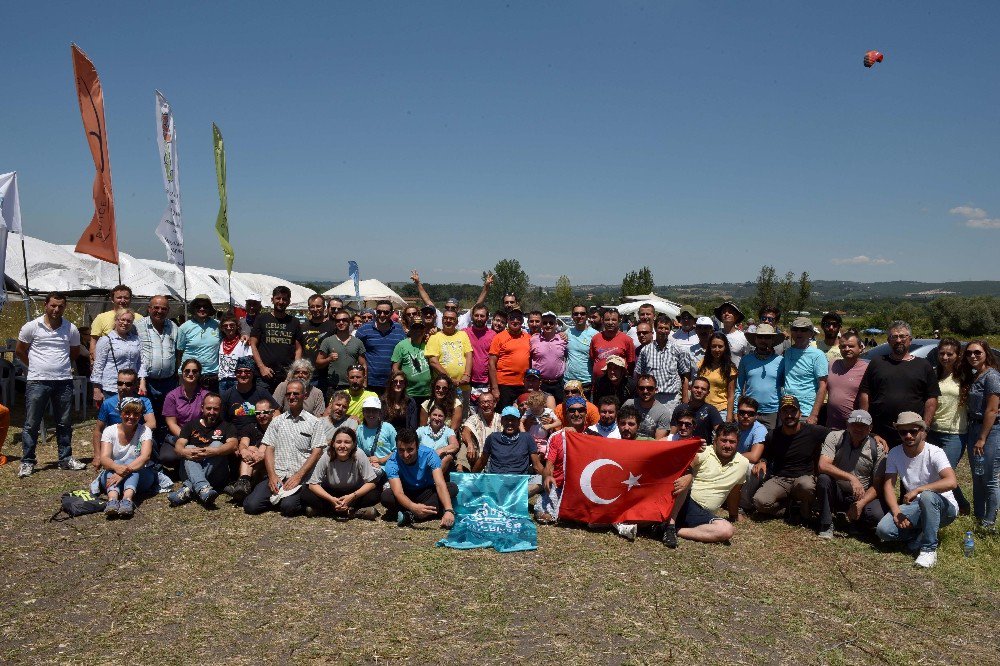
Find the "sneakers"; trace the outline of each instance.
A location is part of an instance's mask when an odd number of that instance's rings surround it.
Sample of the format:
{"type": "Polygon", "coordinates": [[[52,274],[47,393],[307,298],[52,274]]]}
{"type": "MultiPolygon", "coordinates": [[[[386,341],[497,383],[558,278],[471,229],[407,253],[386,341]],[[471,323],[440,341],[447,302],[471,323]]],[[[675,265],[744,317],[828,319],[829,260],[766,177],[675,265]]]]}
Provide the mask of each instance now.
{"type": "Polygon", "coordinates": [[[129,499],[122,499],[118,504],[118,516],[124,518],[131,518],[134,514],[134,503],[129,499]]]}
{"type": "Polygon", "coordinates": [[[402,527],[412,527],[414,522],[414,518],[412,513],[410,511],[400,510],[397,516],[397,526],[402,527]]]}
{"type": "Polygon", "coordinates": [[[251,486],[250,477],[242,476],[234,482],[226,486],[222,491],[238,502],[242,501],[252,490],[251,486]]]}
{"type": "Polygon", "coordinates": [[[664,546],[673,549],[677,548],[678,544],[676,526],[675,524],[668,523],[663,526],[662,542],[664,546]]]}
{"type": "Polygon", "coordinates": [[[209,485],[205,485],[196,493],[200,502],[207,506],[213,506],[218,493],[209,485]]]}
{"type": "MultiPolygon", "coordinates": [[[[307,518],[313,518],[318,517],[319,513],[315,507],[311,505],[307,505],[304,510],[304,513],[307,518]]],[[[224,492],[232,496],[234,494],[228,491],[232,487],[236,484],[232,484],[224,489],[224,492]]]]}
{"type": "Polygon", "coordinates": [[[167,493],[171,491],[173,487],[173,481],[163,471],[158,471],[157,473],[158,493],[167,493]]]}
{"type": "Polygon", "coordinates": [[[365,507],[357,509],[353,513],[353,517],[366,520],[376,520],[379,516],[377,509],[374,507],[365,507]]]}
{"type": "Polygon", "coordinates": [[[29,477],[33,474],[35,467],[35,463],[25,462],[21,462],[18,473],[18,477],[21,478],[29,477]]]}
{"type": "Polygon", "coordinates": [[[620,536],[631,542],[635,540],[637,535],[637,525],[633,524],[616,523],[614,526],[620,536]]]}
{"type": "Polygon", "coordinates": [[[167,497],[170,506],[175,507],[188,503],[192,499],[193,495],[192,491],[186,485],[182,485],[179,489],[168,494],[167,497]]]}
{"type": "Polygon", "coordinates": [[[937,559],[937,552],[936,551],[921,551],[915,560],[914,564],[919,567],[926,568],[931,568],[935,566],[937,559]]]}
{"type": "Polygon", "coordinates": [[[64,460],[59,461],[58,466],[59,470],[78,471],[85,470],[88,466],[71,456],[64,460]]]}
{"type": "Polygon", "coordinates": [[[834,537],[834,530],[832,524],[823,528],[821,526],[821,530],[817,534],[818,538],[826,540],[832,540],[834,537]]]}
{"type": "Polygon", "coordinates": [[[106,505],[104,512],[106,518],[111,519],[116,517],[119,515],[120,503],[118,500],[109,500],[106,505]]]}

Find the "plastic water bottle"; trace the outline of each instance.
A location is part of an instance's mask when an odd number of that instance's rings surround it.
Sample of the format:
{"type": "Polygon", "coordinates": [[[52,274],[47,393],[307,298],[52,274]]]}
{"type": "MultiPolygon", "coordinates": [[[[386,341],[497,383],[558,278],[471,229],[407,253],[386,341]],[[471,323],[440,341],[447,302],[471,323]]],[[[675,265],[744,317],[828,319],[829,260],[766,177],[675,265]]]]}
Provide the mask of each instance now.
{"type": "Polygon", "coordinates": [[[967,531],[965,535],[963,546],[964,557],[969,558],[973,557],[975,546],[973,535],[972,531],[967,531]]]}
{"type": "Polygon", "coordinates": [[[971,464],[972,470],[972,474],[976,476],[981,476],[985,475],[985,455],[979,454],[981,455],[973,455],[971,464]]]}

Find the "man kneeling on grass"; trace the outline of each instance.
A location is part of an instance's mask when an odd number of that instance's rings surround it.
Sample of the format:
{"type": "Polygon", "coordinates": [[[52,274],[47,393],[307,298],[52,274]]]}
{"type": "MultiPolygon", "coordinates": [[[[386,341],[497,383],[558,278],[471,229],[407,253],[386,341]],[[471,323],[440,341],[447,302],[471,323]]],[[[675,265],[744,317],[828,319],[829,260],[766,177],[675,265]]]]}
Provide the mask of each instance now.
{"type": "Polygon", "coordinates": [[[733,422],[726,422],[719,427],[713,445],[707,447],[697,454],[688,473],[677,480],[674,487],[674,506],[670,519],[664,526],[662,541],[669,548],[677,548],[677,537],[708,543],[729,541],[735,532],[733,524],[739,520],[739,503],[742,486],[751,465],[742,454],[738,453],[739,425],[733,422]],[[714,514],[724,503],[728,511],[729,521],[714,514]]]}
{"type": "Polygon", "coordinates": [[[453,527],[455,514],[452,502],[458,491],[456,484],[445,481],[441,467],[441,459],[433,449],[418,444],[416,431],[411,428],[401,428],[396,434],[396,448],[383,467],[389,484],[382,490],[381,501],[387,511],[385,518],[389,520],[395,519],[398,525],[403,526],[440,517],[440,528],[453,527]]]}
{"type": "Polygon", "coordinates": [[[374,467],[365,453],[358,448],[356,432],[349,427],[340,427],[335,432],[331,444],[318,461],[306,486],[301,492],[307,515],[311,517],[319,513],[331,514],[338,520],[346,520],[354,517],[373,520],[379,516],[374,506],[378,503],[381,491],[380,474],[374,467]]]}
{"type": "Polygon", "coordinates": [[[521,415],[517,407],[509,406],[501,411],[501,431],[490,434],[486,439],[482,451],[472,471],[476,473],[484,471],[491,474],[506,474],[533,475],[529,480],[529,497],[539,493],[541,489],[543,468],[535,439],[527,432],[520,431],[521,415]]]}

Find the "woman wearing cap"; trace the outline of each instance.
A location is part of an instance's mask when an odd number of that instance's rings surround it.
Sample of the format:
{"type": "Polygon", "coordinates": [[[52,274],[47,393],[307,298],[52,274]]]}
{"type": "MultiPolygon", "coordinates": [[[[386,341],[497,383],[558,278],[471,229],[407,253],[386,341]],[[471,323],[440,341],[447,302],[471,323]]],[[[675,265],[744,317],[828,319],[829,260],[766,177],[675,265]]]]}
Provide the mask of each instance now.
{"type": "Polygon", "coordinates": [[[177,350],[182,352],[182,363],[192,358],[198,360],[201,366],[201,382],[204,387],[212,391],[218,391],[219,354],[220,338],[219,324],[213,317],[216,311],[207,295],[199,294],[189,304],[190,319],[179,327],[177,339],[177,350]]]}
{"type": "Polygon", "coordinates": [[[142,423],[144,408],[139,398],[128,397],[123,399],[121,407],[121,423],[107,427],[101,437],[101,462],[103,469],[98,479],[100,486],[106,489],[108,500],[105,510],[106,517],[131,517],[134,512],[134,498],[137,492],[154,493],[157,476],[153,467],[147,466],[152,454],[152,434],[148,427],[142,423]]]}
{"type": "MultiPolygon", "coordinates": [[[[941,394],[938,399],[937,408],[928,429],[927,441],[940,447],[945,453],[953,469],[957,469],[965,448],[968,425],[968,407],[962,389],[962,382],[964,371],[962,359],[962,345],[956,338],[946,337],[940,341],[936,352],[938,361],[936,371],[941,394]]],[[[959,486],[954,491],[955,498],[958,503],[960,515],[969,515],[971,506],[959,486]]]]}
{"type": "Polygon", "coordinates": [[[415,399],[408,395],[408,381],[405,373],[400,370],[394,370],[390,374],[382,400],[383,418],[398,430],[404,427],[416,429],[419,425],[419,407],[415,399]]]}
{"type": "Polygon", "coordinates": [[[737,328],[745,319],[744,315],[735,303],[731,301],[727,301],[715,309],[714,313],[716,317],[722,324],[722,331],[727,338],[733,366],[738,366],[743,356],[751,351],[751,347],[744,333],[737,328]]]}
{"type": "Polygon", "coordinates": [[[366,398],[362,404],[362,410],[363,418],[357,430],[358,447],[369,457],[370,462],[379,470],[388,460],[396,449],[396,430],[393,426],[382,419],[382,407],[380,399],[373,395],[366,398]]]}
{"type": "Polygon", "coordinates": [[[220,394],[236,385],[235,371],[240,358],[252,358],[252,351],[248,343],[241,336],[241,323],[234,313],[230,312],[223,315],[219,321],[219,327],[222,337],[219,349],[218,374],[218,385],[220,394]]]}
{"type": "Polygon", "coordinates": [[[984,529],[994,529],[1000,500],[1000,450],[1000,420],[997,415],[1000,404],[1000,373],[988,342],[984,340],[973,340],[966,345],[964,356],[966,370],[963,388],[967,396],[969,426],[967,436],[970,463],[973,473],[973,513],[984,529]]]}
{"type": "Polygon", "coordinates": [[[734,392],[737,369],[732,359],[728,338],[723,332],[714,332],[709,339],[709,346],[707,354],[702,359],[697,371],[697,376],[704,377],[709,381],[710,389],[706,402],[718,410],[722,419],[733,421],[735,416],[733,408],[734,392]]]}
{"type": "Polygon", "coordinates": [[[131,309],[123,308],[116,311],[113,330],[98,340],[90,381],[94,384],[93,399],[98,409],[106,397],[117,394],[118,371],[128,369],[136,370],[139,379],[139,391],[143,396],[146,391],[146,369],[142,357],[141,342],[133,325],[135,314],[131,309]]]}
{"type": "Polygon", "coordinates": [[[308,394],[303,403],[303,409],[321,418],[326,410],[326,406],[323,393],[320,389],[310,383],[314,369],[312,363],[305,359],[297,359],[291,364],[285,381],[281,382],[274,391],[273,397],[280,407],[281,411],[286,412],[290,409],[285,396],[289,380],[301,380],[308,389],[308,394]]]}
{"type": "Polygon", "coordinates": [[[431,384],[431,397],[421,404],[420,419],[420,425],[427,425],[431,407],[435,405],[439,406],[445,411],[447,424],[454,430],[460,427],[462,412],[462,406],[461,399],[457,397],[457,387],[448,375],[438,374],[431,384]]]}

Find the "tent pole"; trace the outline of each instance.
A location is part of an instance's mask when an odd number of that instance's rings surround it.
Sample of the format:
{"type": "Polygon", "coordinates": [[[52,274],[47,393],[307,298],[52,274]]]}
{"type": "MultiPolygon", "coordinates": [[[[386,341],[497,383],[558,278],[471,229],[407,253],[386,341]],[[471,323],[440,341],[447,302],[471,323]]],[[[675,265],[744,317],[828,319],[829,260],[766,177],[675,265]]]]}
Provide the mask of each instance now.
{"type": "Polygon", "coordinates": [[[24,234],[22,232],[21,236],[22,258],[24,266],[25,288],[23,293],[26,316],[26,322],[31,321],[30,303],[28,277],[28,271],[26,257],[24,234]]]}
{"type": "Polygon", "coordinates": [[[186,272],[186,265],[182,269],[183,296],[183,308],[185,313],[187,310],[187,302],[188,300],[187,295],[186,272]]]}
{"type": "Polygon", "coordinates": [[[122,284],[121,270],[120,261],[120,257],[119,259],[119,263],[117,263],[118,280],[118,284],[122,284]]]}

